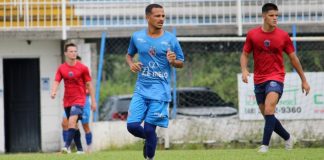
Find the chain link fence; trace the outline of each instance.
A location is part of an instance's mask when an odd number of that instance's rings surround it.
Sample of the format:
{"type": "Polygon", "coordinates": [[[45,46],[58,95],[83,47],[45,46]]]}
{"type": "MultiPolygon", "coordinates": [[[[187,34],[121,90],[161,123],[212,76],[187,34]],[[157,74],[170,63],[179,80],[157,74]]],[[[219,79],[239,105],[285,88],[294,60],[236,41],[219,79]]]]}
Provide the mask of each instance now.
{"type": "MultiPolygon", "coordinates": [[[[178,115],[201,117],[211,116],[212,117],[226,115],[231,115],[236,111],[232,110],[225,110],[224,112],[214,111],[218,114],[212,114],[208,107],[229,107],[238,110],[239,103],[238,92],[238,81],[237,74],[241,73],[240,64],[240,56],[244,43],[243,41],[225,41],[209,42],[180,42],[185,56],[185,66],[181,69],[177,69],[177,86],[178,90],[177,97],[178,115]],[[199,107],[202,109],[197,108],[192,112],[181,111],[181,107],[186,107],[190,108],[199,107]]],[[[131,72],[125,61],[125,56],[129,42],[129,38],[112,38],[107,40],[105,61],[103,75],[103,87],[101,87],[101,109],[109,107],[107,97],[119,95],[131,95],[124,97],[123,105],[127,105],[133,91],[137,75],[131,72]]],[[[302,65],[305,72],[323,72],[324,68],[324,57],[322,41],[301,41],[297,41],[297,54],[300,59],[302,65]]],[[[294,72],[287,55],[284,55],[286,72],[294,72]]],[[[252,74],[253,64],[252,56],[250,56],[249,67],[252,74]]],[[[107,110],[105,114],[102,109],[101,114],[107,116],[107,110]]],[[[123,113],[127,114],[127,110],[124,109],[123,113]]],[[[173,107],[173,101],[170,106],[173,107]]],[[[116,118],[121,117],[115,115],[116,118]]],[[[126,106],[122,108],[128,108],[126,106]]]]}

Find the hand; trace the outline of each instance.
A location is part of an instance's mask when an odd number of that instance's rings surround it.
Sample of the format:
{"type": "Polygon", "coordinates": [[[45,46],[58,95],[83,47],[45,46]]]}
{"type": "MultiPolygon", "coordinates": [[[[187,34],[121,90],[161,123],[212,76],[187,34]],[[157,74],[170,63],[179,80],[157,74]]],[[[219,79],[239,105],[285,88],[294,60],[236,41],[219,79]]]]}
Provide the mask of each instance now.
{"type": "Polygon", "coordinates": [[[54,99],[55,99],[56,95],[56,92],[52,91],[54,92],[51,92],[51,98],[54,99]]]}
{"type": "Polygon", "coordinates": [[[243,71],[242,74],[242,80],[244,83],[248,83],[248,76],[250,76],[250,73],[246,70],[247,71],[243,71]]]}
{"type": "Polygon", "coordinates": [[[97,106],[96,102],[91,102],[91,109],[92,111],[96,111],[97,106]]]}
{"type": "Polygon", "coordinates": [[[176,59],[176,54],[169,49],[168,48],[167,55],[167,59],[171,65],[173,65],[176,59]]]}
{"type": "Polygon", "coordinates": [[[130,65],[130,70],[135,73],[141,71],[142,63],[138,62],[134,63],[130,65]]]}
{"type": "Polygon", "coordinates": [[[304,81],[303,83],[302,81],[302,93],[305,93],[306,95],[307,96],[310,90],[310,87],[308,83],[306,82],[308,81],[304,81]]]}

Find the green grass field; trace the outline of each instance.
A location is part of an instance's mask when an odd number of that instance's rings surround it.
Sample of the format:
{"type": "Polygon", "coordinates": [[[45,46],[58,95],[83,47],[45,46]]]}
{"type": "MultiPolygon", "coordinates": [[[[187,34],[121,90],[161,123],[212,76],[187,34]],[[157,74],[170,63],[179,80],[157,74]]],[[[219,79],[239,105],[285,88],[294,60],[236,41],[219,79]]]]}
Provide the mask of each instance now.
{"type": "MultiPolygon", "coordinates": [[[[283,149],[271,149],[268,153],[264,154],[258,153],[256,149],[227,149],[205,150],[159,150],[157,151],[155,160],[324,160],[324,148],[303,148],[301,149],[295,149],[291,151],[287,151],[283,149]]],[[[141,151],[119,150],[114,150],[112,151],[107,151],[95,152],[90,154],[80,155],[73,154],[66,155],[59,153],[48,153],[26,154],[6,154],[0,155],[0,160],[143,160],[142,153],[141,151]]]]}

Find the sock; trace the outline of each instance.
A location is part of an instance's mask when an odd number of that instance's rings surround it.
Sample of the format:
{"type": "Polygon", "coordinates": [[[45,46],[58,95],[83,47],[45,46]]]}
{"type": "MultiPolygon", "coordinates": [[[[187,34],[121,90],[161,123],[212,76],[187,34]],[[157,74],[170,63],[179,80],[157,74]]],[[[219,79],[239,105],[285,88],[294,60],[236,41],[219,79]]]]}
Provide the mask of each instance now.
{"type": "Polygon", "coordinates": [[[134,122],[132,123],[127,123],[127,128],[130,133],[135,136],[141,138],[145,139],[145,137],[144,128],[142,127],[140,122],[134,122]]]}
{"type": "Polygon", "coordinates": [[[68,131],[67,138],[65,143],[65,147],[68,148],[70,147],[71,143],[74,138],[74,136],[76,131],[77,130],[73,128],[69,128],[68,131]]]}
{"type": "Polygon", "coordinates": [[[68,130],[63,130],[62,135],[63,137],[63,141],[66,142],[67,140],[68,134],[68,130]]]}
{"type": "Polygon", "coordinates": [[[87,145],[91,145],[92,141],[92,134],[90,131],[88,134],[87,132],[85,136],[87,145]]]}
{"type": "Polygon", "coordinates": [[[262,144],[265,145],[269,146],[269,144],[273,130],[274,130],[276,122],[276,117],[275,119],[274,115],[265,115],[265,125],[264,129],[263,140],[262,144]]]}
{"type": "Polygon", "coordinates": [[[78,128],[75,132],[74,141],[77,148],[77,151],[83,151],[81,140],[81,134],[79,129],[78,128]]]}
{"type": "Polygon", "coordinates": [[[275,117],[276,121],[274,131],[281,137],[285,140],[288,140],[290,138],[290,134],[284,129],[279,120],[275,117]]]}
{"type": "Polygon", "coordinates": [[[146,152],[148,159],[152,158],[154,157],[157,143],[157,136],[155,130],[156,130],[156,126],[148,123],[146,121],[144,124],[144,130],[146,137],[146,152]]]}

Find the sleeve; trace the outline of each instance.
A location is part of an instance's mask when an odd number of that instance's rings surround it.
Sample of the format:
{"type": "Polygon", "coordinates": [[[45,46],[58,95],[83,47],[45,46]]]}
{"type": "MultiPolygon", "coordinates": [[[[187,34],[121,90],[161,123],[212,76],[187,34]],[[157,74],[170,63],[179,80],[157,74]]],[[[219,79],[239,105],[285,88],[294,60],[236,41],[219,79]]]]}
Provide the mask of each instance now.
{"type": "Polygon", "coordinates": [[[63,77],[61,73],[61,67],[59,67],[56,72],[55,77],[55,81],[60,82],[61,81],[63,77]]]}
{"type": "Polygon", "coordinates": [[[179,42],[175,36],[173,40],[174,44],[173,50],[176,54],[176,59],[182,61],[184,61],[184,55],[181,47],[179,42]]]}
{"type": "Polygon", "coordinates": [[[243,49],[243,51],[247,53],[251,53],[252,49],[252,43],[251,34],[249,31],[248,34],[247,34],[243,49]]]}
{"type": "Polygon", "coordinates": [[[284,51],[286,54],[290,54],[296,51],[295,50],[295,49],[291,39],[288,34],[289,33],[286,33],[285,38],[285,42],[284,51]]]}
{"type": "Polygon", "coordinates": [[[133,56],[137,53],[137,49],[135,45],[134,40],[135,39],[134,35],[133,35],[130,40],[129,47],[128,48],[128,52],[127,53],[132,56],[133,56]]]}
{"type": "Polygon", "coordinates": [[[87,66],[84,66],[83,73],[83,78],[85,82],[90,82],[92,80],[90,74],[89,70],[87,66]]]}

